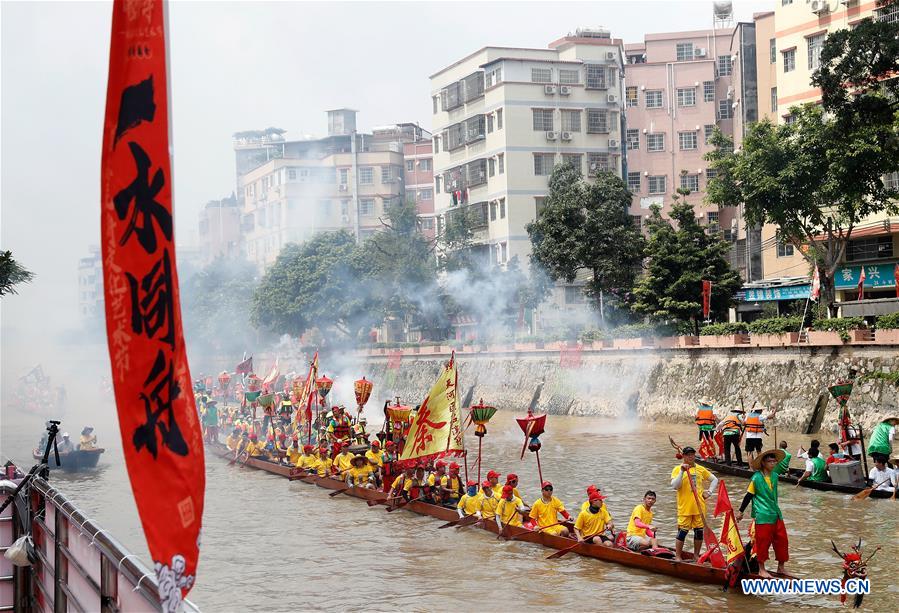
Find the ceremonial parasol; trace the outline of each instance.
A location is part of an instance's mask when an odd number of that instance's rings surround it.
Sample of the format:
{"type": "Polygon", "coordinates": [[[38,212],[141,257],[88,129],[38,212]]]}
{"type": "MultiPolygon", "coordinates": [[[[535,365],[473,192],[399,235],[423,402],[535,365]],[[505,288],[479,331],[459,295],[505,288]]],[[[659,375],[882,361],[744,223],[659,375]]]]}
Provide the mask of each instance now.
{"type": "Polygon", "coordinates": [[[472,405],[469,409],[469,418],[476,426],[475,434],[478,438],[478,455],[477,459],[478,469],[478,483],[480,483],[482,450],[482,442],[486,432],[486,425],[497,411],[495,407],[484,404],[482,398],[477,405],[472,405]]]}
{"type": "Polygon", "coordinates": [[[369,399],[373,388],[373,383],[369,381],[363,376],[362,378],[354,382],[354,391],[359,413],[361,413],[365,405],[369,399]]]}
{"type": "Polygon", "coordinates": [[[222,390],[227,390],[231,379],[231,375],[227,371],[223,371],[218,377],[219,385],[222,390]]]}
{"type": "Polygon", "coordinates": [[[324,375],[315,381],[318,392],[322,400],[322,404],[329,393],[333,385],[333,381],[324,375]]]}
{"type": "Polygon", "coordinates": [[[541,483],[543,482],[542,471],[539,456],[539,450],[541,446],[539,435],[545,433],[546,414],[535,415],[534,410],[541,394],[544,383],[542,381],[536,389],[528,408],[527,416],[522,418],[515,419],[525,436],[520,458],[523,460],[525,448],[535,453],[539,478],[541,483]]]}
{"type": "Polygon", "coordinates": [[[251,403],[257,400],[262,393],[261,384],[261,379],[254,374],[250,374],[247,380],[245,395],[246,401],[251,403]]]}

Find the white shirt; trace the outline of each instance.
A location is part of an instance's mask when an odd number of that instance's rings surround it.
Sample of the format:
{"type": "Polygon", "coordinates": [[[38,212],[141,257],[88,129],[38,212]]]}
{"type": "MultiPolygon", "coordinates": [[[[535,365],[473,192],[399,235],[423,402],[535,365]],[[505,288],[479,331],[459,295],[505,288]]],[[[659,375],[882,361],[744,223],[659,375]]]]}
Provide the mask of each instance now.
{"type": "MultiPolygon", "coordinates": [[[[851,455],[860,455],[862,451],[861,445],[857,443],[854,443],[847,446],[846,451],[851,455]]],[[[855,427],[851,426],[847,428],[847,433],[850,439],[859,439],[859,432],[855,427]]]]}
{"type": "Polygon", "coordinates": [[[872,481],[871,486],[879,486],[875,489],[887,491],[893,491],[896,478],[896,473],[893,469],[887,468],[882,471],[878,470],[875,466],[870,469],[869,477],[872,481]]]}
{"type": "Polygon", "coordinates": [[[806,459],[805,466],[805,470],[813,475],[815,473],[816,469],[815,465],[812,461],[811,459],[806,459]]]}

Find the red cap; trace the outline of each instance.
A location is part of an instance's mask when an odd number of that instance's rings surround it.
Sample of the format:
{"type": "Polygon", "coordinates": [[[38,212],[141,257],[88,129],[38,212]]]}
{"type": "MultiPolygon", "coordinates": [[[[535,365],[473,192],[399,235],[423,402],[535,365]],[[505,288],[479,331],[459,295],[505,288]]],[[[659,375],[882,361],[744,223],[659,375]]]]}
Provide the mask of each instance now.
{"type": "Polygon", "coordinates": [[[502,490],[502,497],[506,497],[514,492],[514,490],[513,486],[509,485],[505,485],[502,490]]]}
{"type": "Polygon", "coordinates": [[[599,491],[596,487],[596,486],[592,484],[588,486],[586,491],[588,495],[588,497],[591,493],[599,491]]]}
{"type": "Polygon", "coordinates": [[[252,440],[258,440],[258,438],[256,434],[254,433],[252,434],[250,434],[249,437],[252,440]]]}
{"type": "Polygon", "coordinates": [[[468,486],[466,487],[477,486],[477,482],[474,480],[468,480],[466,484],[468,486]]]}
{"type": "Polygon", "coordinates": [[[548,481],[543,481],[541,485],[541,489],[544,489],[548,487],[552,487],[552,483],[548,481]]]}
{"type": "Polygon", "coordinates": [[[279,440],[283,440],[287,438],[287,436],[285,433],[281,433],[279,436],[279,440]]]}
{"type": "Polygon", "coordinates": [[[513,473],[511,473],[506,476],[506,483],[509,483],[514,480],[518,480],[518,476],[513,473]]]}
{"type": "Polygon", "coordinates": [[[267,436],[267,440],[270,441],[274,441],[274,436],[270,434],[267,436]]]}
{"type": "Polygon", "coordinates": [[[341,447],[349,447],[350,444],[349,441],[344,441],[341,443],[341,447]]]}
{"type": "Polygon", "coordinates": [[[481,484],[483,488],[488,489],[492,489],[493,485],[488,481],[486,480],[481,484]]]}
{"type": "Polygon", "coordinates": [[[371,442],[371,446],[374,447],[380,447],[380,441],[377,439],[376,439],[371,442]]]}
{"type": "Polygon", "coordinates": [[[601,494],[597,491],[594,491],[589,494],[589,501],[592,502],[596,500],[604,500],[606,497],[601,494]]]}
{"type": "Polygon", "coordinates": [[[307,444],[303,446],[303,451],[307,453],[311,452],[313,450],[313,446],[311,444],[307,444]]]}
{"type": "Polygon", "coordinates": [[[292,439],[293,442],[298,442],[299,440],[298,436],[293,436],[292,439]]]}
{"type": "Polygon", "coordinates": [[[493,470],[491,470],[486,474],[487,479],[495,478],[499,478],[501,475],[497,472],[493,470]]]}
{"type": "Polygon", "coordinates": [[[389,448],[392,447],[396,446],[395,445],[394,441],[390,440],[388,440],[385,445],[389,448]]]}
{"type": "Polygon", "coordinates": [[[458,471],[460,469],[460,465],[455,462],[451,462],[449,465],[449,470],[454,470],[458,471]]]}
{"type": "Polygon", "coordinates": [[[435,468],[446,467],[446,462],[442,460],[437,460],[435,464],[435,468]]]}

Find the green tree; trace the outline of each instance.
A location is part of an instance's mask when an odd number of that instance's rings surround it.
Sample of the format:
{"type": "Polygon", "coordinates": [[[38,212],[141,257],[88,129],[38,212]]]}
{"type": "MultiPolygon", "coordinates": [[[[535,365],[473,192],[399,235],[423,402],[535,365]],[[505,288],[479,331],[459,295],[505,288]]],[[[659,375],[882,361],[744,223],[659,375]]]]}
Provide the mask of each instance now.
{"type": "Polygon", "coordinates": [[[0,252],[0,296],[17,293],[15,286],[21,283],[28,283],[34,278],[34,274],[25,268],[12,257],[11,250],[0,252]]]}
{"type": "MultiPolygon", "coordinates": [[[[649,236],[645,253],[649,260],[646,270],[634,289],[635,299],[634,309],[656,320],[694,321],[694,329],[698,334],[698,321],[702,316],[702,280],[712,281],[710,315],[713,319],[726,320],[728,307],[735,303],[735,295],[742,283],[738,273],[730,267],[727,257],[730,246],[716,235],[706,233],[696,220],[694,207],[677,196],[669,214],[676,226],[662,216],[659,206],[654,206],[646,224],[649,236]]],[[[688,190],[679,190],[682,196],[688,194],[688,190]]]]}
{"type": "Polygon", "coordinates": [[[368,296],[367,282],[363,270],[359,269],[354,237],[345,231],[320,233],[302,244],[289,244],[283,248],[276,261],[262,279],[253,297],[252,318],[254,325],[276,333],[297,336],[314,327],[335,330],[352,340],[376,318],[370,312],[372,301],[368,296]]]}
{"type": "Polygon", "coordinates": [[[437,260],[439,269],[444,272],[459,270],[479,271],[483,269],[486,262],[486,256],[482,249],[475,244],[474,235],[474,229],[479,223],[478,216],[481,210],[469,205],[454,208],[443,215],[442,229],[436,240],[437,250],[437,260]]]}
{"type": "Polygon", "coordinates": [[[554,168],[549,181],[549,191],[542,210],[536,219],[526,226],[532,245],[532,261],[543,267],[554,280],[574,281],[579,271],[587,270],[591,276],[586,287],[587,294],[598,302],[601,292],[625,304],[631,301],[631,290],[640,267],[645,240],[628,215],[632,195],[621,179],[612,173],[602,172],[591,182],[584,181],[579,170],[566,163],[554,168]]]}

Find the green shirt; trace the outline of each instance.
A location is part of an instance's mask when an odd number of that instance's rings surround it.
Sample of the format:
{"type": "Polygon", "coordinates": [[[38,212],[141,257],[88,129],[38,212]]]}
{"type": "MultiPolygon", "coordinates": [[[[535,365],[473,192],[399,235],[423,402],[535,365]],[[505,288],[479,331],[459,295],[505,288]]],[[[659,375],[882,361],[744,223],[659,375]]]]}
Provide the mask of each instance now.
{"type": "Polygon", "coordinates": [[[889,436],[890,430],[894,427],[890,424],[885,422],[880,422],[875,428],[871,434],[869,441],[868,454],[879,453],[889,456],[892,452],[892,448],[889,436]]]}
{"type": "Polygon", "coordinates": [[[780,474],[785,474],[789,472],[789,467],[791,460],[791,454],[785,450],[785,456],[783,460],[776,465],[776,471],[780,474]]]}
{"type": "Polygon", "coordinates": [[[784,518],[778,504],[778,477],[781,473],[779,464],[769,477],[770,485],[761,471],[756,471],[750,479],[749,492],[753,494],[752,505],[752,516],[758,524],[772,524],[784,518]]]}
{"type": "Polygon", "coordinates": [[[814,472],[810,476],[805,479],[809,481],[824,481],[827,475],[826,468],[826,461],[820,457],[810,458],[810,461],[814,464],[815,468],[814,472]]]}

